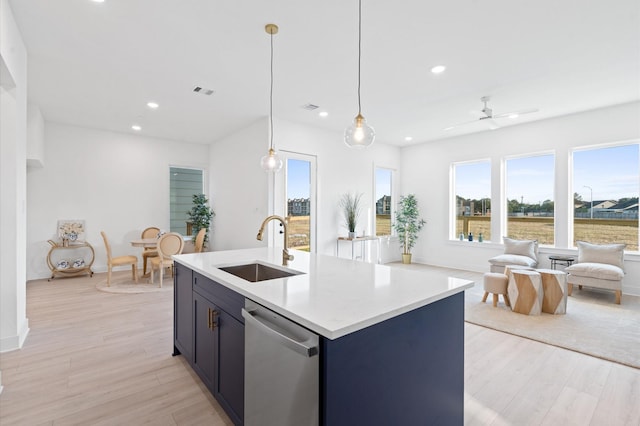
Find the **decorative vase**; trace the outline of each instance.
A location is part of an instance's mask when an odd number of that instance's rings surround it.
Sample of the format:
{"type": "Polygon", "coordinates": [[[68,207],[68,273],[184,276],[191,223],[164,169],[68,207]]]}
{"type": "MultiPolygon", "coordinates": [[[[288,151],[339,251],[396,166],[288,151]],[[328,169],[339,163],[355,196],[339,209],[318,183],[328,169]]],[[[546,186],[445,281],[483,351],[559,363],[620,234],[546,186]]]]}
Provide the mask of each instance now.
{"type": "Polygon", "coordinates": [[[405,264],[411,264],[411,253],[405,254],[403,252],[402,257],[402,263],[405,264]]]}
{"type": "Polygon", "coordinates": [[[348,234],[348,238],[351,239],[355,239],[356,237],[356,233],[355,231],[353,232],[349,232],[348,234]]]}

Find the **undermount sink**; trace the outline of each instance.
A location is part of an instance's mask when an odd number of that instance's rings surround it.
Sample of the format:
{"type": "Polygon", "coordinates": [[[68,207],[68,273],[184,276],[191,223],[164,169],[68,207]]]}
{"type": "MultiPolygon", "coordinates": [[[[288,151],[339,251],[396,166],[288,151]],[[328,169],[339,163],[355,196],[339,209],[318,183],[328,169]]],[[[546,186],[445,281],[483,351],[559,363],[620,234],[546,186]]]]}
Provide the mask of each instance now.
{"type": "Polygon", "coordinates": [[[249,264],[237,265],[224,267],[220,267],[219,269],[243,279],[252,282],[257,282],[280,278],[283,278],[301,274],[301,272],[280,269],[272,267],[259,263],[251,263],[249,264]]]}

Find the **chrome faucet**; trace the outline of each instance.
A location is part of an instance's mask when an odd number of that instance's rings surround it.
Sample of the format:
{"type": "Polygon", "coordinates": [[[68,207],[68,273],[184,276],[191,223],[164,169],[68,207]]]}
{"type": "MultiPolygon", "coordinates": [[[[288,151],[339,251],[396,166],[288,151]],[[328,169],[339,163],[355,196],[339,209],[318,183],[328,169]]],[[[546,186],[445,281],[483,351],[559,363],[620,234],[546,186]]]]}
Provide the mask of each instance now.
{"type": "Polygon", "coordinates": [[[272,220],[276,220],[280,221],[281,225],[284,229],[284,247],[282,256],[283,262],[283,266],[288,266],[288,261],[294,260],[294,256],[289,254],[288,249],[288,232],[286,220],[282,217],[277,215],[271,215],[266,218],[263,222],[258,232],[257,236],[257,240],[262,241],[264,229],[267,223],[272,220]]]}

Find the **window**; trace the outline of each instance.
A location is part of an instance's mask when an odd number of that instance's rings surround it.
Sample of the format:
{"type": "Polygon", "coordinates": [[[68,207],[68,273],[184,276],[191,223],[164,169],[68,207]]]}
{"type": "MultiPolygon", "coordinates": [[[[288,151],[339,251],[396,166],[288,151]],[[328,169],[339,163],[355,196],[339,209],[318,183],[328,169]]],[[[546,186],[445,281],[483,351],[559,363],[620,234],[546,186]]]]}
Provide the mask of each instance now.
{"type": "Polygon", "coordinates": [[[541,244],[554,245],[554,180],[555,158],[552,154],[507,159],[505,163],[507,228],[506,236],[517,239],[536,239],[541,244]]]}
{"type": "Polygon", "coordinates": [[[391,235],[391,227],[393,203],[392,198],[392,170],[383,168],[375,168],[375,188],[374,188],[376,204],[375,209],[375,232],[376,236],[384,236],[391,235]]]}
{"type": "Polygon", "coordinates": [[[190,211],[193,205],[193,194],[204,194],[204,185],[203,170],[197,169],[170,167],[170,231],[179,233],[183,235],[187,235],[187,231],[188,211],[190,211]]]}
{"type": "Polygon", "coordinates": [[[491,165],[489,160],[470,163],[453,164],[453,184],[455,199],[455,227],[451,237],[457,239],[461,237],[468,239],[470,231],[477,240],[482,233],[483,239],[490,240],[491,238],[491,165]]]}
{"type": "Polygon", "coordinates": [[[622,145],[573,151],[573,186],[574,202],[573,245],[578,240],[596,243],[626,243],[625,250],[638,251],[638,204],[640,172],[639,167],[639,144],[622,145]]]}
{"type": "Polygon", "coordinates": [[[286,162],[286,188],[287,210],[289,233],[289,237],[288,246],[299,250],[310,251],[311,239],[311,162],[305,160],[293,158],[287,158],[286,162]]]}

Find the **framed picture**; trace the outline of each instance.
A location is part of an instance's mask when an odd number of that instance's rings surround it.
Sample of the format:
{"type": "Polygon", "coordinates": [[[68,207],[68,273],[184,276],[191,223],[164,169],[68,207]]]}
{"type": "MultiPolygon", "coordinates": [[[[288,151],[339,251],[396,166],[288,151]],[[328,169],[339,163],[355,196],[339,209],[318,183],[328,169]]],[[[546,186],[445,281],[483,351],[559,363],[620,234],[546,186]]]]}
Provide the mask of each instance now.
{"type": "Polygon", "coordinates": [[[57,233],[58,237],[64,240],[77,241],[85,241],[85,220],[58,220],[58,224],[57,233]]]}

